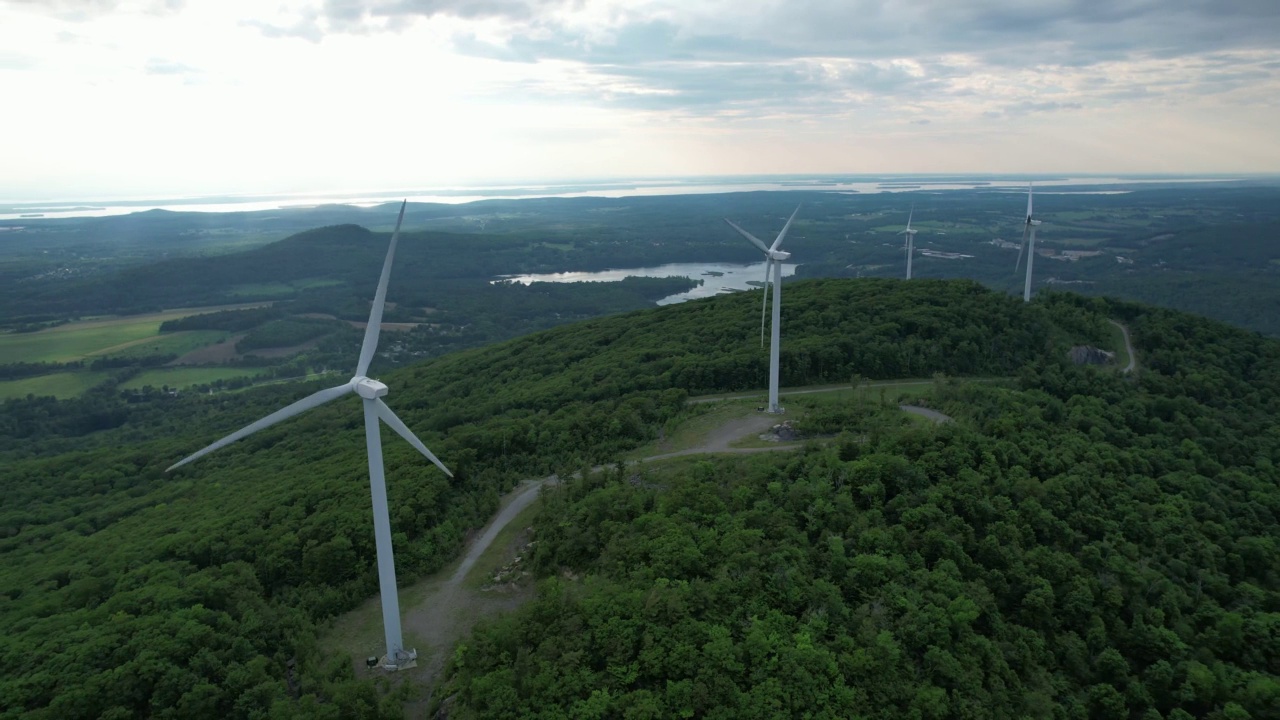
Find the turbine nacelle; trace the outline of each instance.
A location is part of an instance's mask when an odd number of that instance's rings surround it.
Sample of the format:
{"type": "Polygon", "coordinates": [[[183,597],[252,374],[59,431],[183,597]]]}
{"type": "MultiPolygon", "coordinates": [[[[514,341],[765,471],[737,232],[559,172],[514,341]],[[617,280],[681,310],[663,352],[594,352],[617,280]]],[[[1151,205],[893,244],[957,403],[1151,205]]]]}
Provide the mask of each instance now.
{"type": "Polygon", "coordinates": [[[788,252],[777,250],[770,250],[767,254],[768,258],[773,261],[784,261],[790,258],[791,254],[788,252]]]}
{"type": "Polygon", "coordinates": [[[376,399],[384,396],[388,394],[388,387],[379,381],[363,376],[352,377],[350,385],[359,396],[365,399],[376,399]]]}

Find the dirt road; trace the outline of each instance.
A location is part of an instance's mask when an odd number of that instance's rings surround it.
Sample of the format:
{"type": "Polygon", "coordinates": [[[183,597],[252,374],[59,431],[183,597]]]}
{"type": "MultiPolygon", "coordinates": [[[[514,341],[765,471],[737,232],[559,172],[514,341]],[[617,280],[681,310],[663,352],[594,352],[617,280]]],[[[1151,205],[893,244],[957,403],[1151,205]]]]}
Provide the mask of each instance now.
{"type": "MultiPolygon", "coordinates": [[[[476,563],[491,546],[501,531],[535,500],[544,485],[559,482],[555,475],[525,482],[505,497],[499,511],[468,549],[462,561],[449,578],[428,589],[424,600],[404,610],[403,624],[406,634],[425,644],[418,647],[419,659],[413,682],[426,688],[425,698],[406,706],[406,715],[411,718],[424,717],[451,650],[459,640],[467,635],[478,621],[515,608],[533,595],[533,588],[498,588],[482,591],[463,585],[476,563]]],[[[732,420],[712,430],[698,447],[643,458],[636,462],[647,462],[688,455],[715,453],[755,453],[799,449],[799,443],[755,448],[731,448],[730,444],[745,437],[762,433],[778,422],[776,415],[756,414],[732,420]]],[[[507,550],[509,556],[518,552],[522,538],[517,538],[507,550]]]]}
{"type": "Polygon", "coordinates": [[[1127,366],[1121,371],[1126,374],[1130,373],[1135,369],[1136,355],[1133,348],[1129,331],[1127,326],[1114,320],[1107,319],[1109,322],[1119,328],[1122,332],[1129,360],[1127,366]]]}

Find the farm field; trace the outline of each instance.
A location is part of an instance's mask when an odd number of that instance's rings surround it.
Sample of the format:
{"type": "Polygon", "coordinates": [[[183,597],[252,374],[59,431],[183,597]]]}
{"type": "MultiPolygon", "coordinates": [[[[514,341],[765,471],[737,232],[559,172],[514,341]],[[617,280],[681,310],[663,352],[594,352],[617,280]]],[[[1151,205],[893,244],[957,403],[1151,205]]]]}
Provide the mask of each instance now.
{"type": "Polygon", "coordinates": [[[52,396],[62,400],[78,396],[107,378],[109,374],[105,372],[81,371],[57,373],[15,380],[0,381],[0,400],[14,398],[23,398],[30,394],[40,397],[52,396]]]}
{"type": "Polygon", "coordinates": [[[226,333],[198,331],[160,335],[159,328],[164,321],[217,310],[238,309],[262,306],[264,302],[211,307],[174,309],[151,314],[95,319],[70,323],[32,333],[8,333],[0,335],[0,364],[22,362],[68,362],[106,356],[169,353],[182,353],[216,341],[226,333]]]}
{"type": "Polygon", "coordinates": [[[155,388],[166,386],[176,389],[244,377],[257,377],[266,372],[268,368],[243,368],[221,367],[208,368],[190,367],[176,367],[145,370],[119,386],[123,390],[140,389],[148,385],[155,388]]]}
{"type": "Polygon", "coordinates": [[[242,296],[274,296],[282,298],[292,296],[301,290],[344,285],[345,281],[322,278],[305,278],[289,282],[248,283],[235,286],[230,291],[231,295],[242,296]]]}

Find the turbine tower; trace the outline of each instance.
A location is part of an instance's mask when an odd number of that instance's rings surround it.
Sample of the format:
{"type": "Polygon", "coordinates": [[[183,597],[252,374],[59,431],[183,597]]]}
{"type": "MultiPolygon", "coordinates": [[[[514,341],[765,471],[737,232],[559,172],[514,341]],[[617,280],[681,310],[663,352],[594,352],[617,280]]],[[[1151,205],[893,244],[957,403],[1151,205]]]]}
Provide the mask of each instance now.
{"type": "Polygon", "coordinates": [[[401,626],[384,471],[379,420],[386,424],[450,477],[452,473],[405,425],[381,399],[388,393],[387,385],[365,376],[377,348],[388,282],[407,201],[402,204],[374,298],[355,374],[347,383],[319,391],[257,421],[217,441],[168,468],[167,472],[286,419],[351,393],[359,395],[363,405],[380,591],[387,653],[382,664],[391,670],[413,667],[417,652],[404,648],[401,626]]]}
{"type": "Polygon", "coordinates": [[[910,280],[912,276],[912,265],[914,245],[914,237],[917,232],[911,228],[911,220],[913,216],[913,206],[912,206],[906,229],[898,234],[905,234],[905,241],[904,245],[907,253],[906,279],[910,280]]]}
{"type": "Polygon", "coordinates": [[[778,403],[780,330],[780,305],[782,270],[782,262],[790,257],[790,253],[778,250],[800,208],[798,205],[771,246],[767,246],[760,240],[725,217],[726,222],[741,235],[765,253],[766,261],[764,295],[762,302],[762,324],[761,329],[763,345],[764,317],[767,304],[770,270],[773,274],[772,283],[774,288],[772,313],[768,412],[775,413],[784,412],[778,403]]]}
{"type": "Polygon", "coordinates": [[[1024,302],[1029,302],[1031,295],[1031,290],[1036,232],[1036,227],[1042,223],[1034,219],[1032,209],[1032,183],[1028,185],[1028,202],[1022,242],[1019,248],[1019,253],[1015,268],[1015,273],[1020,265],[1024,247],[1028,250],[1027,255],[1028,259],[1024,287],[1024,302]]]}

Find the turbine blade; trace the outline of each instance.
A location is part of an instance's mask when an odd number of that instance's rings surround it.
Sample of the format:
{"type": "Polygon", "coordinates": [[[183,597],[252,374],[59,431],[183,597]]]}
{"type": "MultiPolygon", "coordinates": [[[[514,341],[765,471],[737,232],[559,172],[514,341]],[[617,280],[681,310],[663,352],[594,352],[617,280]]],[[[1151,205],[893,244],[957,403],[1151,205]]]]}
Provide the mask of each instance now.
{"type": "Polygon", "coordinates": [[[448,477],[453,477],[452,473],[407,427],[381,399],[373,399],[375,411],[384,422],[445,473],[448,477]]]}
{"type": "Polygon", "coordinates": [[[770,251],[775,250],[779,247],[787,234],[792,223],[800,208],[799,204],[796,209],[795,209],[782,230],[775,240],[773,244],[769,249],[770,251]]]}
{"type": "Polygon", "coordinates": [[[768,247],[760,240],[731,221],[727,217],[724,221],[728,224],[744,237],[755,245],[761,250],[767,254],[769,250],[768,247]]]}
{"type": "Polygon", "coordinates": [[[1024,227],[1024,234],[1019,248],[1019,252],[1016,264],[1015,265],[1015,273],[1017,272],[1020,266],[1021,258],[1025,249],[1028,236],[1031,227],[1028,222],[1024,227]]]}
{"type": "Polygon", "coordinates": [[[324,404],[353,391],[349,383],[319,391],[287,406],[221,439],[167,468],[166,472],[171,471],[196,459],[232,443],[244,437],[308,410],[324,404]]]}
{"type": "Polygon", "coordinates": [[[1032,185],[1029,181],[1028,192],[1027,219],[1029,221],[1033,218],[1032,206],[1032,185]]]}
{"type": "Polygon", "coordinates": [[[356,376],[365,376],[376,351],[379,337],[387,287],[401,225],[407,203],[407,199],[402,204],[382,270],[362,345],[356,376]]]}
{"type": "Polygon", "coordinates": [[[911,228],[911,224],[914,210],[913,204],[909,213],[909,217],[906,229],[907,230],[903,232],[909,232],[911,228]]]}
{"type": "Polygon", "coordinates": [[[772,259],[766,260],[765,278],[763,289],[761,324],[761,347],[764,347],[766,313],[769,290],[769,281],[772,259]]]}

